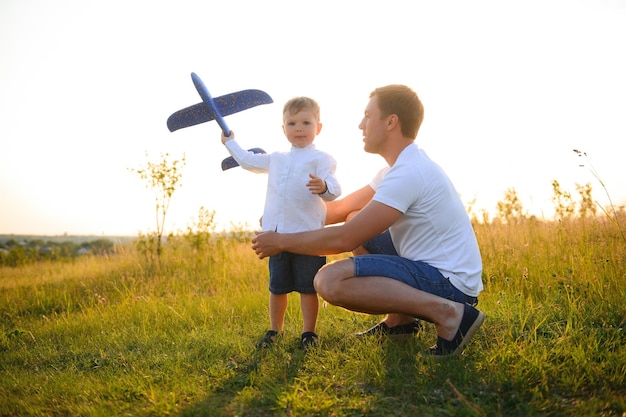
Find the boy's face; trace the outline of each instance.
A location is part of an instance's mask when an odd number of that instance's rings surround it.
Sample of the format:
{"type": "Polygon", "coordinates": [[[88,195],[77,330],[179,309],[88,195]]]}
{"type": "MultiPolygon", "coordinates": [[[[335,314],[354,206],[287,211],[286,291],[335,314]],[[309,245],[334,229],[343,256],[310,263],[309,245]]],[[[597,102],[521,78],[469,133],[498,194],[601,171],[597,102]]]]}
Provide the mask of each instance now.
{"type": "Polygon", "coordinates": [[[320,132],[322,127],[322,123],[318,123],[313,113],[308,110],[303,110],[295,114],[284,113],[284,120],[283,131],[289,142],[294,146],[299,148],[303,148],[312,144],[315,138],[320,132]]]}

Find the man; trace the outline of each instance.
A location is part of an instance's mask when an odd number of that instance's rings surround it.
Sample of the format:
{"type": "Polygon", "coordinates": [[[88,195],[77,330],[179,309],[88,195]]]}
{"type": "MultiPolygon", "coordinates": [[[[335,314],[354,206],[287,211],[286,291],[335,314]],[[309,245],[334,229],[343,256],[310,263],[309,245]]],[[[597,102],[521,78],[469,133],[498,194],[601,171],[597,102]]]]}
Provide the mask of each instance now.
{"type": "Polygon", "coordinates": [[[484,314],[472,306],[483,287],[481,278],[482,266],[478,245],[469,219],[454,187],[444,172],[414,142],[423,118],[423,106],[415,92],[403,85],[389,85],[373,91],[359,127],[363,132],[364,151],[381,155],[390,166],[378,174],[371,183],[328,208],[327,224],[351,219],[340,225],[309,232],[286,234],[270,232],[259,233],[252,241],[252,247],[261,259],[286,250],[294,253],[325,255],[352,251],[388,230],[398,255],[369,254],[356,256],[326,265],[316,275],[314,285],[320,296],[330,303],[354,311],[372,314],[390,314],[385,321],[388,329],[419,317],[435,324],[438,342],[428,352],[438,357],[460,354],[484,320],[484,314]]]}

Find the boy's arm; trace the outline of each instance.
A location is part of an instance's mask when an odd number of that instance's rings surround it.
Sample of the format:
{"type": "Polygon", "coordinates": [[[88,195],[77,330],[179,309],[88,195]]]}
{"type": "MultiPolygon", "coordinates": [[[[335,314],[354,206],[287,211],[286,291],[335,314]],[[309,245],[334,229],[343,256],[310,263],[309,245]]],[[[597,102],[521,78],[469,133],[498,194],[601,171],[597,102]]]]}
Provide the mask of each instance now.
{"type": "Polygon", "coordinates": [[[234,132],[231,129],[230,136],[225,136],[222,131],[221,138],[222,142],[226,147],[229,152],[241,167],[249,171],[257,173],[267,173],[269,169],[269,154],[257,154],[247,151],[240,147],[238,143],[235,140],[234,132]]]}
{"type": "Polygon", "coordinates": [[[326,203],[334,200],[340,196],[342,192],[340,184],[335,175],[336,167],[336,160],[330,155],[326,153],[324,158],[320,158],[316,174],[310,174],[311,180],[307,185],[312,191],[317,190],[314,193],[319,195],[326,203]],[[312,188],[311,185],[315,185],[312,188]]]}
{"type": "Polygon", "coordinates": [[[341,194],[341,188],[339,183],[333,174],[326,177],[323,181],[325,189],[326,190],[318,195],[326,202],[335,201],[341,194]]]}
{"type": "Polygon", "coordinates": [[[306,185],[309,190],[312,194],[318,195],[323,200],[327,202],[335,200],[341,192],[340,186],[336,180],[333,175],[326,177],[326,179],[323,179],[312,174],[309,174],[310,179],[306,185]]]}

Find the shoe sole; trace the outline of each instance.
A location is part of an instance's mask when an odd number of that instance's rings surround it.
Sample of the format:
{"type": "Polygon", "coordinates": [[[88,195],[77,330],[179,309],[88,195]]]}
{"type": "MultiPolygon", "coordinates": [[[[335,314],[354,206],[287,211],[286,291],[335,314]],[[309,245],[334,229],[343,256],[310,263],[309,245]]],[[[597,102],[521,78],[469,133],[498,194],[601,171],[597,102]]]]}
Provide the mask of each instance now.
{"type": "Polygon", "coordinates": [[[363,333],[357,333],[354,335],[358,338],[375,338],[398,337],[409,337],[417,335],[419,331],[415,332],[405,333],[369,333],[371,334],[363,333]]]}
{"type": "MultiPolygon", "coordinates": [[[[403,340],[411,338],[420,333],[422,329],[422,325],[420,323],[418,327],[414,327],[412,331],[404,332],[394,332],[393,330],[389,330],[399,326],[391,327],[387,327],[386,330],[380,330],[371,332],[372,329],[362,332],[356,333],[355,336],[360,339],[370,338],[377,338],[381,339],[386,338],[391,338],[395,340],[403,340]]],[[[379,325],[375,326],[374,328],[381,326],[379,325]]]]}

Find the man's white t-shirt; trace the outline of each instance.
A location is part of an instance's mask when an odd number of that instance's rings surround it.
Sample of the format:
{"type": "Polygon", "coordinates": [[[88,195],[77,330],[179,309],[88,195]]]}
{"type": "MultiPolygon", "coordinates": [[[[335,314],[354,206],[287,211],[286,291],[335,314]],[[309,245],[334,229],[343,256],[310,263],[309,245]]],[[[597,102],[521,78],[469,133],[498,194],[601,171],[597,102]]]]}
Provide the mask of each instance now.
{"type": "Polygon", "coordinates": [[[369,185],[376,191],[373,200],[394,208],[404,214],[390,228],[391,237],[395,247],[400,256],[410,259],[424,262],[438,269],[459,290],[469,296],[477,296],[483,288],[482,277],[482,261],[476,238],[469,218],[455,188],[444,171],[425,154],[416,144],[412,143],[403,150],[393,166],[380,171],[369,185]]]}

